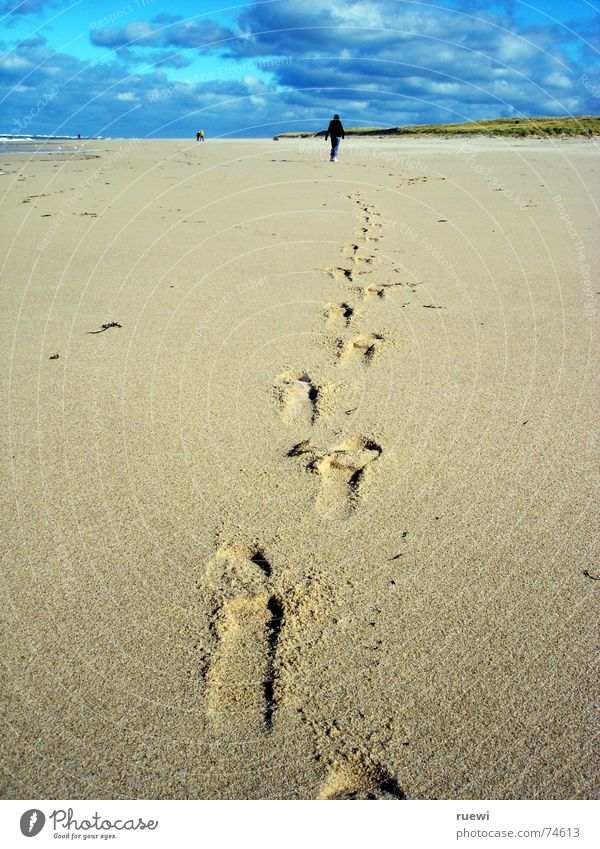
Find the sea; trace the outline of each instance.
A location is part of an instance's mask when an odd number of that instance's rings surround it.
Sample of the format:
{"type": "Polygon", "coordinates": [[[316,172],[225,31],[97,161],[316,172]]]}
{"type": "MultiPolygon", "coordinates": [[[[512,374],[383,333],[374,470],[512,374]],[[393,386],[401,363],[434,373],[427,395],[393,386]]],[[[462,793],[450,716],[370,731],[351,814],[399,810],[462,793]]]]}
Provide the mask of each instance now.
{"type": "Polygon", "coordinates": [[[44,154],[81,152],[82,148],[89,152],[90,148],[80,143],[92,140],[104,140],[106,137],[43,135],[28,135],[5,133],[0,133],[0,154],[29,153],[29,154],[44,153],[44,154]]]}

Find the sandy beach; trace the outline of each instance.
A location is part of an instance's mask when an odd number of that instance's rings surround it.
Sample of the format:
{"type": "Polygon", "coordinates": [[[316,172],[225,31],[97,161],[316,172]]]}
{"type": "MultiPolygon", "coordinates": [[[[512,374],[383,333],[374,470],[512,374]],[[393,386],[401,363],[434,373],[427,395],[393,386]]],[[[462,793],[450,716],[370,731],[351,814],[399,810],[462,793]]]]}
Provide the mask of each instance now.
{"type": "Polygon", "coordinates": [[[487,799],[588,798],[594,795],[594,599],[600,578],[594,500],[598,485],[597,444],[600,171],[597,142],[477,139],[353,140],[342,142],[340,163],[330,165],[324,140],[150,141],[78,141],[79,153],[0,153],[3,419],[3,635],[6,663],[2,702],[2,794],[4,798],[272,798],[487,799]]]}

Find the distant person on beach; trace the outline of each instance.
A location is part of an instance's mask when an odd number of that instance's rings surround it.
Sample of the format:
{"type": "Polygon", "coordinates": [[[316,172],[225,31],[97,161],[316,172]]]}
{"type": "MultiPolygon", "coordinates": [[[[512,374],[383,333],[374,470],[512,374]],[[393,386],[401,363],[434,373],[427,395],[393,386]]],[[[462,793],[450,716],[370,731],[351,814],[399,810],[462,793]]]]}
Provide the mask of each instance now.
{"type": "Polygon", "coordinates": [[[331,139],[331,145],[330,162],[339,162],[337,157],[339,148],[340,140],[345,138],[345,133],[338,114],[335,114],[333,119],[330,122],[326,133],[325,140],[327,140],[329,136],[331,139]]]}
{"type": "Polygon", "coordinates": [[[201,132],[197,130],[196,139],[197,142],[200,141],[201,132]]]}
{"type": "Polygon", "coordinates": [[[204,131],[202,128],[199,132],[198,137],[199,135],[199,140],[203,142],[205,141],[204,131]]]}

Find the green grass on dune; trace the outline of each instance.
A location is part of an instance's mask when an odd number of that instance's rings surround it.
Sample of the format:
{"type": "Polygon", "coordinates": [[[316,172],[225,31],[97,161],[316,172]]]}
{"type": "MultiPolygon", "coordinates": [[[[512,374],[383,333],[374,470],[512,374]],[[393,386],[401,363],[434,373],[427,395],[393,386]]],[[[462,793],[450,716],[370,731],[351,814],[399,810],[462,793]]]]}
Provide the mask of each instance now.
{"type": "MultiPolygon", "coordinates": [[[[575,116],[571,117],[537,117],[496,119],[458,124],[437,124],[400,126],[388,128],[364,127],[345,129],[346,136],[397,137],[406,135],[415,136],[421,135],[436,136],[475,135],[497,137],[563,137],[567,136],[580,137],[600,136],[600,116],[575,116]]],[[[317,132],[290,132],[278,134],[275,138],[307,138],[325,135],[325,129],[317,132]]]]}

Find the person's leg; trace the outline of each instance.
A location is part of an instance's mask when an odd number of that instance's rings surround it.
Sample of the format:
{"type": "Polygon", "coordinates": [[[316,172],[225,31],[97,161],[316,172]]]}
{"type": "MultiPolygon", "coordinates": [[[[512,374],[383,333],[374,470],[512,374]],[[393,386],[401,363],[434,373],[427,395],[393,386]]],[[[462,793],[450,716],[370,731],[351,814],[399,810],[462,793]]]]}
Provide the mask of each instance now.
{"type": "Polygon", "coordinates": [[[337,161],[338,154],[340,142],[340,138],[336,136],[335,143],[335,144],[332,151],[332,157],[334,161],[337,161]]]}

